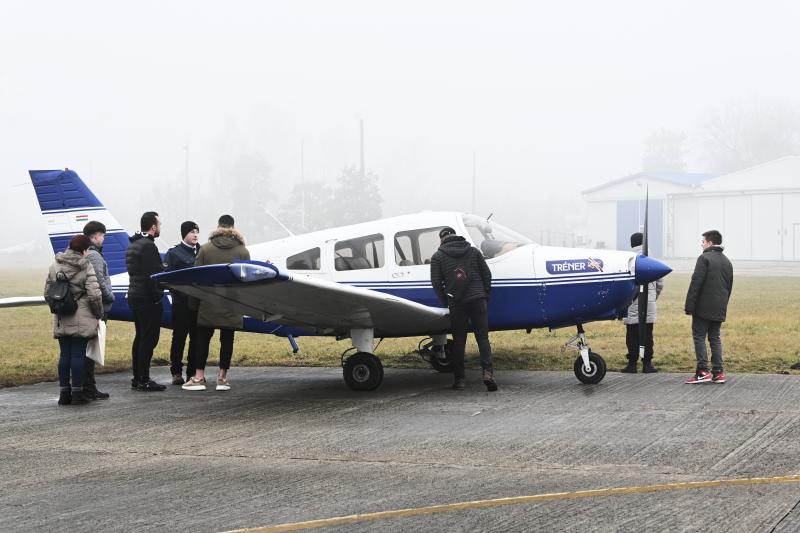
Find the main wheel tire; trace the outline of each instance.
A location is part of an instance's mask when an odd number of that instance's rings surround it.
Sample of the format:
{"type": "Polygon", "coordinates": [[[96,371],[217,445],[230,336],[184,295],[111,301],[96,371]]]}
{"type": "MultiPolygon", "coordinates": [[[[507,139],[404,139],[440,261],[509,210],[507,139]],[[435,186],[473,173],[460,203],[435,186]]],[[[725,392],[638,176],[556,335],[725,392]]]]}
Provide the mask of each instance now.
{"type": "Polygon", "coordinates": [[[359,352],[346,359],[343,369],[344,380],[349,388],[356,391],[370,391],[375,389],[381,384],[383,377],[383,368],[379,359],[371,353],[359,352]]]}
{"type": "Polygon", "coordinates": [[[588,373],[584,367],[582,357],[578,356],[574,364],[574,372],[579,381],[586,384],[595,384],[601,382],[606,373],[606,364],[603,358],[594,352],[590,351],[589,354],[589,362],[591,369],[588,373]]]}
{"type": "Polygon", "coordinates": [[[452,340],[448,339],[444,347],[445,353],[445,359],[440,359],[439,354],[434,349],[432,342],[425,346],[424,349],[428,350],[429,362],[436,371],[442,373],[453,373],[454,370],[451,357],[452,349],[452,340]]]}

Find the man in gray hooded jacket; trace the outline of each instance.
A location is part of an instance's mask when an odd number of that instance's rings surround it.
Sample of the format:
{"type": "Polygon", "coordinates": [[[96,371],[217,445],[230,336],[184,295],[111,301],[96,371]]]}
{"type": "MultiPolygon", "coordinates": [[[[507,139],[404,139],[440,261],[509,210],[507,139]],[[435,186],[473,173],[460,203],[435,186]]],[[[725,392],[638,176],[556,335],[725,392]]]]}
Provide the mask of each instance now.
{"type": "MultiPolygon", "coordinates": [[[[648,285],[648,296],[645,338],[642,345],[639,336],[639,309],[638,296],[634,298],[633,303],[629,306],[627,314],[622,320],[626,327],[626,340],[628,365],[621,370],[625,373],[636,373],[639,354],[639,346],[644,345],[645,349],[643,361],[643,373],[654,373],[658,371],[652,364],[652,359],[654,352],[653,327],[657,317],[656,301],[663,289],[664,280],[658,280],[648,285]]],[[[632,250],[641,254],[643,241],[643,234],[638,232],[631,235],[630,240],[632,250]]]]}
{"type": "MultiPolygon", "coordinates": [[[[83,227],[83,234],[89,238],[92,244],[89,249],[87,257],[93,268],[101,291],[103,308],[103,321],[107,321],[107,317],[114,301],[114,296],[107,264],[102,255],[102,248],[106,232],[106,226],[98,221],[90,221],[83,227]]],[[[91,399],[108,399],[110,395],[97,389],[95,375],[95,361],[87,356],[84,368],[84,395],[91,399]]]]}

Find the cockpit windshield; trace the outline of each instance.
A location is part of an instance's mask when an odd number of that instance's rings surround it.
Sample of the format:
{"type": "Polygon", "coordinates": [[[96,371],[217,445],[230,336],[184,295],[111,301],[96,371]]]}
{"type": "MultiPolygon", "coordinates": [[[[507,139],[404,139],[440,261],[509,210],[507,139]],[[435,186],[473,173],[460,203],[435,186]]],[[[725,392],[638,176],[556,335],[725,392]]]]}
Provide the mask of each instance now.
{"type": "Polygon", "coordinates": [[[482,218],[475,215],[465,214],[463,218],[464,223],[474,245],[479,248],[487,259],[499,256],[523,245],[534,243],[530,239],[493,221],[482,218]]]}

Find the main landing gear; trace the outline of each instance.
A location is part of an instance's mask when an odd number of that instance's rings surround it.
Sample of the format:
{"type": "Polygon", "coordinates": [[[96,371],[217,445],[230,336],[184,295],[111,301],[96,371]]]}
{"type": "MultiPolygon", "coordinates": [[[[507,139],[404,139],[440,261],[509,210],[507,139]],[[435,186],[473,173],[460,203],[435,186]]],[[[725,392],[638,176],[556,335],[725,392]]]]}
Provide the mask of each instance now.
{"type": "Polygon", "coordinates": [[[381,384],[384,374],[383,367],[378,357],[373,354],[374,331],[370,329],[355,329],[350,331],[353,347],[342,355],[343,378],[349,388],[355,391],[370,391],[375,389],[381,384]],[[346,354],[355,348],[356,353],[348,356],[346,354]]]}
{"type": "Polygon", "coordinates": [[[591,351],[586,341],[585,333],[582,324],[577,324],[577,334],[570,339],[564,346],[577,349],[580,354],[575,361],[574,366],[574,372],[579,381],[588,384],[596,384],[603,380],[606,373],[606,364],[603,358],[595,352],[591,351]]]}
{"type": "Polygon", "coordinates": [[[435,370],[441,373],[452,373],[453,369],[451,356],[452,344],[452,339],[447,339],[447,335],[438,335],[421,340],[418,346],[418,352],[422,358],[428,362],[435,370]]]}

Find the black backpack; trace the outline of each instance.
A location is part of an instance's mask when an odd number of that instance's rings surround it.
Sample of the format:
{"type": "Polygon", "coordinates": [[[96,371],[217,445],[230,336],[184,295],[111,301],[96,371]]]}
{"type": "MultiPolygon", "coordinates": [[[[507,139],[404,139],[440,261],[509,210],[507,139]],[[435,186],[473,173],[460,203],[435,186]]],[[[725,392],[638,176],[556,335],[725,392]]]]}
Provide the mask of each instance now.
{"type": "Polygon", "coordinates": [[[56,280],[50,286],[47,292],[46,300],[52,313],[61,316],[68,316],[73,315],[77,311],[78,305],[77,300],[83,295],[81,294],[76,298],[73,294],[70,287],[70,279],[63,272],[59,271],[56,275],[56,280]]]}
{"type": "Polygon", "coordinates": [[[470,250],[463,258],[460,265],[450,269],[445,274],[445,291],[448,297],[448,302],[457,304],[461,302],[470,284],[470,278],[468,272],[468,266],[473,250],[470,250]]]}

